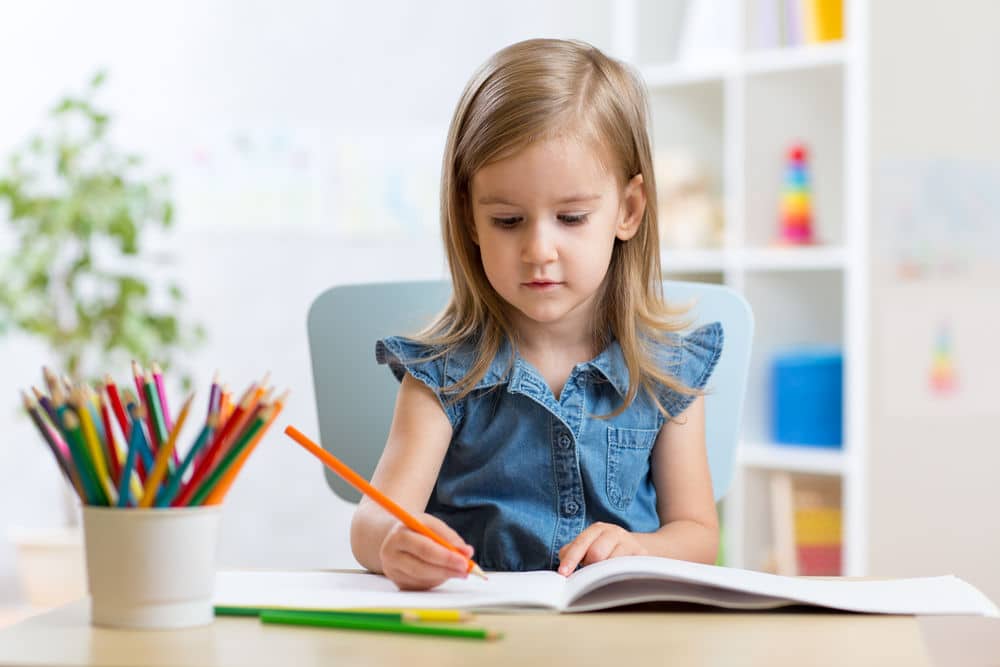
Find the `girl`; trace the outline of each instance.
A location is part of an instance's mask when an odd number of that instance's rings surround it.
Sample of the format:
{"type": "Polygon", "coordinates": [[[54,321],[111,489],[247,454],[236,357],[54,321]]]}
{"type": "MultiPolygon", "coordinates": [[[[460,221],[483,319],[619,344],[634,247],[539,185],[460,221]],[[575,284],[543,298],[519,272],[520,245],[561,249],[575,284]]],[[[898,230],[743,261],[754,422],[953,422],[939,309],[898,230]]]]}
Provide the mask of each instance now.
{"type": "MultiPolygon", "coordinates": [[[[377,362],[388,364],[401,384],[387,443],[372,482],[487,570],[556,569],[566,575],[583,565],[618,556],[645,554],[713,563],[717,552],[718,526],[706,454],[702,391],[722,350],[722,329],[714,323],[681,337],[662,298],[655,194],[643,83],[623,65],[581,41],[543,40],[519,42],[498,52],[471,78],[454,113],[442,165],[442,226],[453,285],[452,300],[436,321],[414,338],[390,337],[376,343],[377,362]]],[[[467,560],[402,525],[375,504],[363,498],[352,520],[352,550],[362,566],[390,577],[401,589],[425,589],[466,574],[467,560]]]]}

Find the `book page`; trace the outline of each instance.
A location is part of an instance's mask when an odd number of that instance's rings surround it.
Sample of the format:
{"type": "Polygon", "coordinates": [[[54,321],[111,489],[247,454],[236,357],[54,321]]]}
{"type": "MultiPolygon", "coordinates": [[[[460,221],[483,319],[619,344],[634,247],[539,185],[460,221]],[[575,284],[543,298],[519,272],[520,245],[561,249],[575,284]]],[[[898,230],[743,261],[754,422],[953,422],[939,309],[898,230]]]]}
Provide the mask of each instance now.
{"type": "MultiPolygon", "coordinates": [[[[700,588],[690,589],[691,596],[704,595],[705,600],[687,599],[715,604],[710,595],[714,588],[769,598],[768,603],[784,599],[789,604],[806,604],[856,612],[902,614],[968,614],[998,616],[997,607],[977,589],[954,576],[927,577],[918,579],[856,580],[831,578],[789,577],[663,558],[631,556],[607,560],[582,568],[568,579],[569,609],[573,608],[574,602],[591,592],[614,583],[633,580],[657,580],[694,585],[700,588]]],[[[635,599],[636,591],[626,587],[617,598],[614,588],[610,588],[608,597],[604,599],[608,606],[652,599],[671,600],[676,598],[663,597],[635,599]]],[[[592,598],[588,607],[594,609],[592,598]]]]}
{"type": "Polygon", "coordinates": [[[507,608],[560,609],[565,598],[565,578],[555,572],[489,573],[486,581],[472,575],[465,580],[453,579],[430,591],[400,591],[394,583],[384,576],[362,572],[305,571],[225,571],[217,573],[214,600],[216,606],[267,607],[299,609],[378,608],[415,608],[492,609],[507,608]]]}

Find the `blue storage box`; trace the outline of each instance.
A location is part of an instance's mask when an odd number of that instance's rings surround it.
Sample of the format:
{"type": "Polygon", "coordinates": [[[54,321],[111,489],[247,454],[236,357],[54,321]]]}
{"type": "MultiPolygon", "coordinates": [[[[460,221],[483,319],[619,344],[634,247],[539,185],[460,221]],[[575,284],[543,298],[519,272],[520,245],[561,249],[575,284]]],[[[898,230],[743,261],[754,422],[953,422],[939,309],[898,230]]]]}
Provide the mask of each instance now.
{"type": "Polygon", "coordinates": [[[774,358],[771,367],[771,422],[772,438],[775,443],[837,448],[842,447],[843,397],[843,355],[839,348],[826,347],[822,348],[811,347],[785,351],[774,358]]]}

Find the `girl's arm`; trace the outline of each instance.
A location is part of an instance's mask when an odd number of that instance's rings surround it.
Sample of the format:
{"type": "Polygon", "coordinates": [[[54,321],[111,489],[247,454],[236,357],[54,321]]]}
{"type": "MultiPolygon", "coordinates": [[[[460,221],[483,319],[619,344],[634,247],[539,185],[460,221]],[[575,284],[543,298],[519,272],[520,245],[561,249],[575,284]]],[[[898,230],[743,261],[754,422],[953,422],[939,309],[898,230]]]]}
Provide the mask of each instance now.
{"type": "MultiPolygon", "coordinates": [[[[452,435],[452,427],[437,398],[427,386],[407,374],[403,378],[396,402],[391,426],[386,445],[372,478],[372,484],[394,501],[436,531],[459,545],[465,544],[455,533],[424,513],[452,435]]],[[[352,552],[360,564],[374,572],[385,572],[380,552],[387,536],[393,530],[401,531],[402,526],[395,518],[367,497],[363,497],[354,514],[351,526],[351,540],[352,552]]],[[[409,531],[420,547],[420,540],[451,554],[425,537],[409,531]]]]}
{"type": "Polygon", "coordinates": [[[717,555],[719,536],[718,521],[706,451],[704,397],[698,397],[676,420],[665,422],[654,444],[651,461],[652,476],[657,492],[657,510],[662,526],[654,533],[631,533],[619,526],[598,522],[585,529],[576,539],[561,550],[559,572],[568,575],[580,564],[585,565],[612,557],[624,555],[652,555],[713,564],[717,555]]]}
{"type": "Polygon", "coordinates": [[[637,538],[650,554],[705,563],[714,563],[717,556],[719,537],[718,519],[706,449],[704,397],[698,396],[676,421],[667,421],[661,429],[653,449],[651,465],[654,484],[657,490],[657,508],[662,527],[654,533],[638,534],[637,538]]]}

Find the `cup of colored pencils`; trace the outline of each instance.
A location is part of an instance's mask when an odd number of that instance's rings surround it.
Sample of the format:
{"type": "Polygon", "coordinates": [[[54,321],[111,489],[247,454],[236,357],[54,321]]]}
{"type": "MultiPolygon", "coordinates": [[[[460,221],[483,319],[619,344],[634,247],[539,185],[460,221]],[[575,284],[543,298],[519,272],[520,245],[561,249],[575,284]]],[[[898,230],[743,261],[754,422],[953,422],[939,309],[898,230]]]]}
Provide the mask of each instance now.
{"type": "Polygon", "coordinates": [[[132,387],[120,388],[109,375],[97,386],[71,381],[43,368],[48,394],[36,388],[22,394],[23,404],[63,475],[83,504],[83,527],[93,624],[117,627],[152,628],[186,627],[210,623],[214,617],[211,603],[220,506],[242,467],[284,406],[288,392],[275,398],[266,378],[251,384],[235,402],[227,388],[214,377],[202,420],[194,416],[194,393],[185,398],[175,418],[168,402],[162,373],[155,363],[148,371],[133,361],[132,387]],[[190,423],[191,445],[181,446],[181,432],[190,423]]]}

